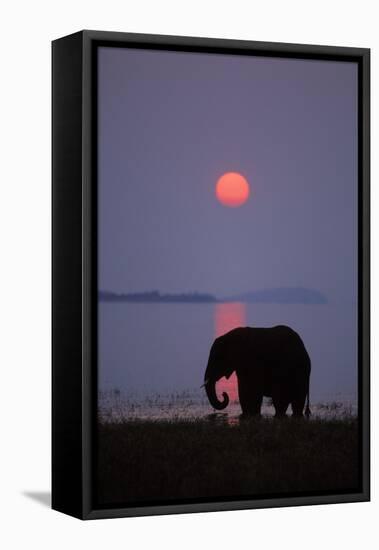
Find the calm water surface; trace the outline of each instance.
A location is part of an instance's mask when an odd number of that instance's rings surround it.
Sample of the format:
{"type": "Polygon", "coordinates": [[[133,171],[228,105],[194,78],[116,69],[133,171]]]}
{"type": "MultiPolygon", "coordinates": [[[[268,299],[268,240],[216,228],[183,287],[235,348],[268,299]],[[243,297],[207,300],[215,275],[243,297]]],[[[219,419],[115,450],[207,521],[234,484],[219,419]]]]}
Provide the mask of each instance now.
{"type": "MultiPolygon", "coordinates": [[[[214,338],[238,326],[271,326],[286,323],[300,334],[311,358],[312,363],[311,386],[311,403],[322,413],[335,413],[346,410],[355,413],[357,400],[357,374],[356,305],[246,304],[242,303],[196,304],[106,303],[100,302],[99,310],[99,408],[108,414],[141,417],[201,416],[213,413],[201,387],[210,348],[214,338]]],[[[239,414],[238,397],[234,374],[227,382],[224,378],[218,383],[218,392],[227,389],[232,402],[225,413],[230,416],[239,414]]],[[[264,407],[264,412],[271,415],[272,407],[264,407]]]]}

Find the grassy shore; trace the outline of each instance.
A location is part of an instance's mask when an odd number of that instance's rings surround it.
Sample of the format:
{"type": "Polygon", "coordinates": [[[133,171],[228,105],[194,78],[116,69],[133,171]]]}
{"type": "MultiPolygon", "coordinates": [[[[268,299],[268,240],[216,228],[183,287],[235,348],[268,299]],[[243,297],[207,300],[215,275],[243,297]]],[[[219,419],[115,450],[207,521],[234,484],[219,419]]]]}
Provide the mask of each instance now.
{"type": "Polygon", "coordinates": [[[356,419],[334,420],[296,420],[288,418],[284,420],[261,419],[244,421],[234,427],[206,420],[188,421],[126,421],[119,423],[104,423],[99,425],[98,472],[98,496],[101,504],[177,499],[234,497],[273,494],[352,490],[358,485],[358,427],[356,419]]]}

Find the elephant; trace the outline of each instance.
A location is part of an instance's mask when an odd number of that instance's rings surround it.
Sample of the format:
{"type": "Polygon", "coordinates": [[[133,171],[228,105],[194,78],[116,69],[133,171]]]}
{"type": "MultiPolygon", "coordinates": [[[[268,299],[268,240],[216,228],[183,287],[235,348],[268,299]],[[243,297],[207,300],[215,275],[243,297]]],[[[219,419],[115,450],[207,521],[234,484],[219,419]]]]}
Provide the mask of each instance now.
{"type": "Polygon", "coordinates": [[[266,328],[242,327],[236,328],[217,338],[212,345],[204,378],[204,386],[210,403],[216,411],[225,409],[229,403],[229,395],[224,391],[221,400],[216,395],[216,382],[223,377],[229,378],[235,370],[237,376],[239,401],[242,411],[242,416],[260,416],[263,396],[272,398],[276,417],[284,417],[290,403],[294,417],[302,417],[306,401],[305,414],[308,418],[310,414],[309,397],[309,385],[311,369],[311,361],[301,338],[294,330],[287,326],[282,325],[266,328]]]}

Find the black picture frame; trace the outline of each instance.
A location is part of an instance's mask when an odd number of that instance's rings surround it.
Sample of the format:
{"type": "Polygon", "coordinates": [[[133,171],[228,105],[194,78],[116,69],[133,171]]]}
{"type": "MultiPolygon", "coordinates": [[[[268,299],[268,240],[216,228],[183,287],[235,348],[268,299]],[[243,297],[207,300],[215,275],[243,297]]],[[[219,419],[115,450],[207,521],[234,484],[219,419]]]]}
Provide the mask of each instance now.
{"type": "Polygon", "coordinates": [[[53,218],[52,313],[52,508],[81,519],[89,519],[257,508],[366,501],[370,499],[370,374],[369,357],[370,335],[370,208],[369,204],[370,156],[370,49],[338,47],[136,34],[84,30],[52,42],[52,94],[53,98],[52,147],[53,218]],[[102,508],[97,506],[93,475],[96,459],[94,447],[96,441],[97,341],[97,244],[96,149],[97,145],[96,88],[96,50],[101,45],[183,51],[300,58],[305,59],[352,61],[358,64],[359,86],[358,126],[359,138],[358,165],[359,192],[358,211],[359,240],[358,339],[359,367],[359,412],[361,484],[358,491],[341,494],[323,494],[288,497],[229,500],[209,502],[162,502],[158,504],[119,508],[102,508]]]}

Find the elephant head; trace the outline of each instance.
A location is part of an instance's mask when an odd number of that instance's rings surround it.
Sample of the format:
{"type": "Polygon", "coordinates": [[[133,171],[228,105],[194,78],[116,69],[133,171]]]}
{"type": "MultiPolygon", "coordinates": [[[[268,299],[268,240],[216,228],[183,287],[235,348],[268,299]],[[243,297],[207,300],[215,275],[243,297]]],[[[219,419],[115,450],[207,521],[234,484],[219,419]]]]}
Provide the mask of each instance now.
{"type": "Polygon", "coordinates": [[[227,352],[226,343],[222,336],[215,340],[212,346],[204,378],[204,385],[208,399],[212,407],[218,410],[223,410],[229,405],[229,395],[224,391],[222,395],[223,400],[219,400],[216,393],[216,383],[221,377],[229,378],[234,370],[227,352]]]}

